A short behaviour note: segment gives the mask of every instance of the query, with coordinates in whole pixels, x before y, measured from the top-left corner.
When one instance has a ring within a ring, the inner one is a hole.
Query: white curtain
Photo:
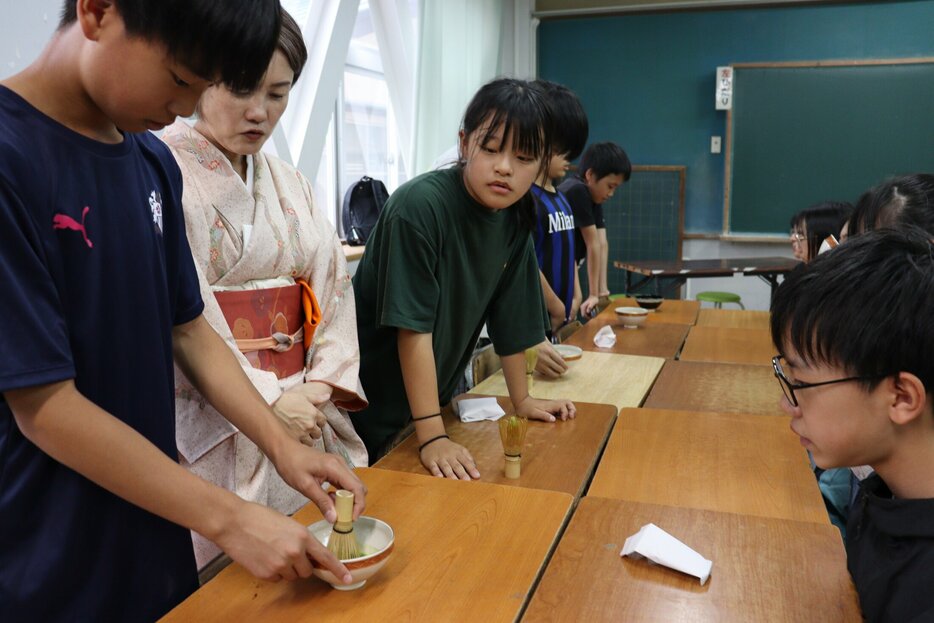
[[[501,70],[501,43],[502,39],[504,0],[421,0],[421,30],[416,88],[415,159],[415,174],[431,170],[436,159],[455,145],[462,115],[470,99],[480,86],[497,76]]]
[[[414,163],[413,159],[414,143],[416,53],[417,42],[406,0],[369,0],[369,4],[389,95],[395,115],[404,166],[408,178],[414,177]]]

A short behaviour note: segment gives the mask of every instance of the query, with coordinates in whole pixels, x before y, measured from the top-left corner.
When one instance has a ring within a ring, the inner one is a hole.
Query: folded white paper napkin
[[[611,325],[606,325],[599,330],[595,335],[593,340],[595,345],[602,348],[610,348],[614,346],[616,342],[616,336]]]
[[[710,575],[712,567],[712,561],[705,559],[698,553],[654,524],[650,523],[645,525],[635,534],[627,538],[620,554],[621,556],[644,557],[656,563],[699,578],[701,585],[705,584]]]
[[[486,420],[496,421],[502,417],[505,413],[498,403],[496,398],[492,397],[464,399],[455,402],[455,409],[462,422],[472,422]]]

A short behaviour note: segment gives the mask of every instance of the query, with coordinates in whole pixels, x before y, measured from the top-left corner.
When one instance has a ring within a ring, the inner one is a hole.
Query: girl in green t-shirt
[[[527,81],[500,78],[483,86],[468,105],[459,134],[459,162],[454,168],[429,172],[404,184],[390,198],[369,238],[354,280],[361,359],[361,380],[370,405],[351,417],[375,462],[393,443],[410,420],[414,420],[421,462],[435,476],[467,480],[481,477],[469,450],[447,438],[440,414],[440,406],[450,401],[484,323],[501,358],[510,397],[519,415],[545,421],[574,418],[575,406],[568,400],[547,401],[530,398],[526,384],[524,350],[543,341],[541,288],[530,232],[536,215],[529,189],[550,158],[549,131],[551,116],[544,93]]]

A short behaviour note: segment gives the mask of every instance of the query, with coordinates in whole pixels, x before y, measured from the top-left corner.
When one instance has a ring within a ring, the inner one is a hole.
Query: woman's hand
[[[546,339],[535,347],[538,353],[538,357],[535,369],[539,374],[547,378],[556,378],[564,374],[568,369],[568,365],[554,347]]]
[[[437,477],[444,477],[459,480],[480,479],[480,474],[472,457],[466,448],[446,438],[442,438],[430,443],[419,451],[421,462],[430,473]]]
[[[278,416],[292,436],[307,445],[314,445],[314,441],[321,438],[323,429],[327,421],[325,416],[317,407],[328,401],[331,395],[331,387],[327,384],[316,382],[310,382],[299,385],[288,390],[272,405],[273,412]]]
[[[535,420],[539,420],[549,422],[554,422],[558,419],[565,421],[569,419],[573,419],[576,415],[576,408],[570,400],[561,399],[555,400],[545,400],[528,397],[517,405],[517,414]]]

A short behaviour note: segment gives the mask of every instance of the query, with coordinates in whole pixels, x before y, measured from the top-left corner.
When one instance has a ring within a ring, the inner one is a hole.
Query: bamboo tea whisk
[[[532,348],[526,349],[524,353],[525,357],[527,381],[527,392],[531,395],[533,384],[533,375],[538,359],[538,349],[534,347]]]
[[[513,414],[500,419],[498,423],[505,456],[505,477],[514,479],[519,478],[521,471],[521,454],[528,426],[528,419]]]
[[[354,494],[346,490],[337,490],[335,500],[335,507],[337,515],[337,520],[334,524],[332,532],[328,538],[327,548],[341,561],[359,557],[360,549],[353,531],[353,512]]]

